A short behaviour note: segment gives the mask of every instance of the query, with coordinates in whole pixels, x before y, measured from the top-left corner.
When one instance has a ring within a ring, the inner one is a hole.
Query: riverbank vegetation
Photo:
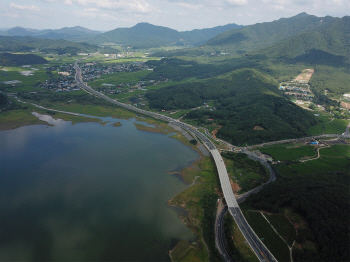
[[[47,125],[47,123],[39,119],[32,114],[32,112],[37,112],[41,114],[51,115],[54,118],[72,122],[72,124],[80,122],[100,122],[101,120],[97,118],[92,118],[67,114],[43,109],[30,104],[24,104],[20,103],[13,98],[8,98],[10,107],[6,107],[1,111],[0,124],[0,131],[5,130],[17,128],[23,126],[30,125],[43,124]]]
[[[185,243],[181,242],[171,253],[172,261],[220,261],[219,255],[215,247],[215,237],[213,224],[215,220],[216,206],[218,195],[221,191],[214,162],[210,157],[202,157],[188,168],[185,169],[180,173],[185,182],[191,183],[195,181],[196,183],[167,202],[172,206],[176,206],[185,209],[188,215],[180,215],[181,220],[186,224],[197,237],[196,243]]]

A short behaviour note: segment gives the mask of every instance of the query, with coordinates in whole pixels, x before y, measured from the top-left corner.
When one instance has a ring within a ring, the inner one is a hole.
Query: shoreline
[[[185,245],[186,249],[198,252],[204,246],[206,246],[202,234],[202,229],[198,220],[192,216],[190,211],[183,206],[172,203],[179,195],[200,184],[201,176],[195,175],[191,175],[192,172],[199,172],[203,170],[200,167],[201,163],[207,158],[199,148],[202,144],[193,145],[189,142],[192,137],[190,136],[184,136],[183,132],[175,129],[164,122],[146,117],[146,118],[135,115],[129,119],[134,118],[134,119],[156,126],[152,127],[138,123],[133,123],[138,130],[142,131],[160,133],[167,135],[172,138],[179,140],[184,146],[187,146],[198,153],[199,157],[184,167],[179,167],[173,171],[165,172],[175,176],[188,187],[183,190],[171,198],[166,203],[167,207],[175,211],[182,223],[189,228],[195,237],[195,242],[189,244],[188,240],[179,239],[169,252],[169,258],[173,261],[173,256],[180,248],[178,247]],[[41,119],[31,112],[36,112],[41,115],[46,115],[55,120],[61,119],[64,121],[70,121],[73,123],[95,122],[106,123],[99,117],[90,116],[88,117],[78,113],[69,114],[69,115],[59,112],[52,114],[48,112],[51,109],[35,108],[31,105],[30,108],[24,109],[21,110],[25,120],[32,118],[33,120],[29,123],[25,122],[21,125],[19,124],[6,129],[2,129],[0,124],[0,131],[15,129],[23,126],[32,125],[51,125],[51,123]],[[111,125],[120,126],[119,118],[113,116],[117,122]],[[10,110],[9,115],[13,114],[15,110]]]

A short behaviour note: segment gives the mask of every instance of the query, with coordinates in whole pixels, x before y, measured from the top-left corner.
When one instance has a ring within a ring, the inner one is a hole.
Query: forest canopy
[[[282,96],[277,89],[277,82],[271,77],[264,75],[256,70],[250,69],[239,69],[224,75],[206,80],[166,87],[156,91],[147,93],[146,96],[150,103],[150,107],[162,110],[171,110],[193,108],[200,106],[210,101],[214,104],[214,107],[207,107],[196,110],[191,110],[184,118],[197,120],[201,124],[215,123],[222,126],[217,135],[219,137],[236,145],[241,145],[245,143],[253,144],[287,138],[295,138],[307,135],[307,129],[316,124],[316,120],[312,114],[294,104]],[[255,127],[259,127],[257,131]]]

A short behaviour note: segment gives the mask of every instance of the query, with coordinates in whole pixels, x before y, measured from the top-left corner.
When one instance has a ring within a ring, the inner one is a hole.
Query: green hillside
[[[221,50],[233,52],[246,52],[259,49],[264,47],[271,46],[283,40],[285,40],[299,33],[311,31],[326,25],[339,18],[325,17],[322,18],[304,13],[298,15],[290,18],[282,18],[272,22],[260,23],[248,26],[238,29],[233,29],[218,35],[203,45],[204,49],[215,50]]]
[[[148,23],[140,23],[130,28],[118,28],[104,33],[92,38],[89,42],[96,44],[107,43],[124,44],[130,46],[137,47],[141,45],[146,47],[167,45],[175,41],[180,41],[178,31],[165,27],[152,25]]]
[[[196,120],[199,125],[211,125],[214,123],[223,127],[218,130],[217,136],[236,145],[242,145],[246,143],[253,144],[282,139],[299,137],[307,135],[307,129],[316,124],[316,121],[313,115],[307,111],[300,108],[282,96],[277,89],[277,82],[272,78],[252,69],[240,69],[224,75],[199,82],[171,86],[146,94],[151,108],[168,110],[172,110],[197,107],[209,102],[214,107],[205,107],[199,110],[192,110],[186,115],[185,119],[191,119]]]
[[[213,27],[214,28],[197,29],[189,31],[180,32],[182,36],[183,39],[190,44],[196,45],[201,44],[207,41],[216,35],[227,31],[236,28],[241,28],[242,26],[234,24],[228,24],[228,25]]]
[[[80,42],[81,43],[64,40],[45,39],[30,37],[18,37],[0,36],[0,52],[29,52],[35,50],[47,53],[56,53],[60,54],[84,52],[96,52],[99,48],[98,46]]]
[[[16,54],[4,53],[0,53],[0,65],[3,66],[18,66],[36,64],[44,64],[48,62],[47,60],[39,56],[32,54]]]
[[[337,97],[350,91],[350,46],[350,17],[346,16],[342,18],[319,18],[305,14],[287,19],[281,19],[277,21],[249,26],[236,30],[231,30],[212,39],[208,43],[221,39],[227,49],[234,50],[238,53],[243,52],[240,48],[244,45],[249,49],[254,49],[263,45],[268,46],[255,50],[251,50],[246,54],[216,57],[206,55],[207,58],[203,58],[209,45],[198,48],[177,50],[155,54],[161,56],[180,56],[191,55],[193,61],[192,66],[187,68],[166,64],[166,60],[158,62],[163,67],[156,67],[150,77],[160,76],[173,79],[194,75],[201,78],[206,78],[219,75],[236,69],[245,67],[258,69],[282,81],[288,80],[293,78],[306,68],[314,68],[315,72],[310,81],[312,89],[319,101],[325,100],[324,93],[326,89],[329,97]],[[240,32],[248,35],[248,30],[251,34],[240,44],[237,38],[225,38],[225,35]],[[223,46],[213,46],[210,48],[223,48]],[[278,40],[282,36],[287,38],[282,40]],[[194,61],[208,61],[200,63]],[[203,57],[198,58],[199,54]]]
[[[224,26],[220,26],[212,28],[202,29],[198,29],[190,31],[180,32],[166,27],[158,26],[147,23],[140,23],[130,28],[118,28],[104,33],[89,39],[88,42],[95,44],[111,43],[120,44],[136,48],[147,48],[171,45],[193,45],[205,42],[214,36],[229,29],[241,27],[235,24],[229,24]]]
[[[312,174],[299,174],[296,172],[290,172],[288,176],[286,172],[280,172],[276,182],[270,184],[259,192],[249,197],[244,205],[251,209],[265,210],[268,212],[277,213],[287,209],[291,209],[307,222],[300,223],[300,218],[298,218],[299,224],[305,224],[298,228],[297,244],[293,249],[293,261],[300,261],[316,262],[321,261],[349,261],[350,254],[349,249],[349,197],[349,171],[341,172],[325,173],[319,172]],[[337,171],[337,166],[332,168]],[[310,171],[316,171],[311,168]]]
[[[258,52],[272,57],[287,58],[294,58],[299,61],[304,60],[311,62],[324,62],[332,63],[337,66],[341,65],[346,62],[344,57],[350,58],[350,16],[346,16],[339,19],[333,19],[311,31],[300,33],[293,37],[268,48],[261,50]]]
[[[20,27],[15,27],[5,31],[0,31],[0,35],[7,36],[24,36],[22,37],[28,36],[44,38],[55,39],[78,40],[82,40],[95,35],[100,34],[100,32],[92,30],[78,26],[73,27],[66,27],[59,29],[47,29],[41,30],[31,29]]]

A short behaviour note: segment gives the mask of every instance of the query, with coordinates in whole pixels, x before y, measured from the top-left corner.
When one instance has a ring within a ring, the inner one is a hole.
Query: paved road
[[[195,128],[172,118],[155,113],[140,109],[139,108],[116,101],[94,90],[83,83],[82,78],[81,70],[78,64],[81,60],[80,60],[75,63],[74,67],[76,70],[75,78],[78,85],[84,90],[121,107],[159,119],[169,122],[180,127],[196,136],[208,149],[212,155],[216,164],[222,189],[230,213],[235,220],[238,226],[260,261],[277,261],[256,235],[250,227],[242,214],[234,195],[227,172],[226,167],[220,154],[213,143],[202,133]]]
[[[226,247],[226,243],[224,233],[224,218],[228,211],[228,210],[227,206],[225,206],[220,213],[216,221],[216,244],[223,258],[226,262],[234,262],[230,256],[228,252]]]

